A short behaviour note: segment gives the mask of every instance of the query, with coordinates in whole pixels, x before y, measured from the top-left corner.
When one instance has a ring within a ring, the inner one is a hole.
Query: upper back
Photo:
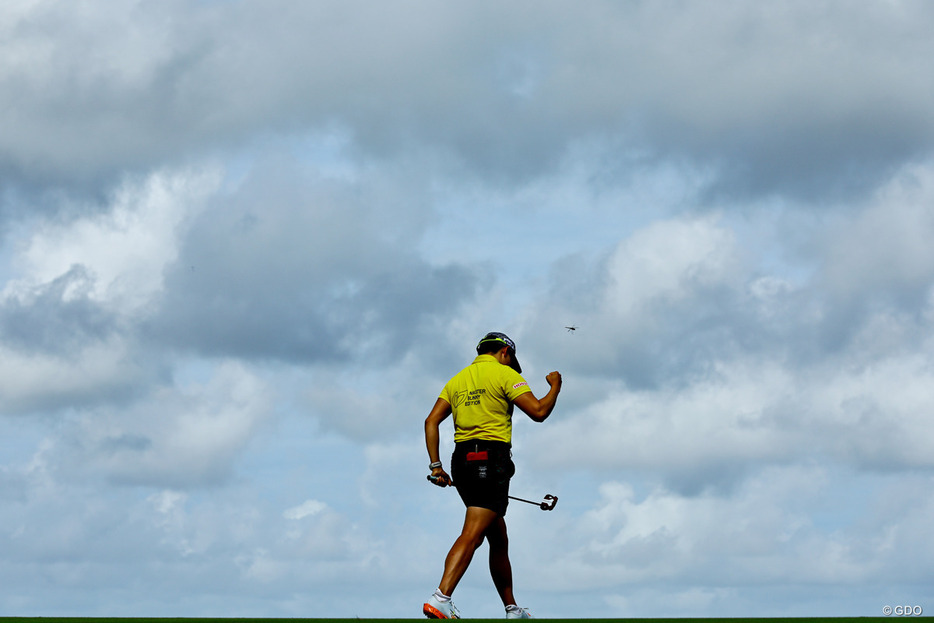
[[[511,426],[512,404],[516,397],[531,390],[522,376],[490,355],[479,355],[471,364],[462,370],[447,383],[440,396],[451,405],[454,418],[456,442],[472,439],[482,439],[511,442]]]

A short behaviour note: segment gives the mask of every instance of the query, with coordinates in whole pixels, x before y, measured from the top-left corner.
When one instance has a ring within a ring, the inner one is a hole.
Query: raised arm
[[[541,399],[536,398],[532,392],[527,392],[519,396],[513,403],[517,406],[533,420],[537,422],[541,422],[548,418],[555,406],[558,395],[560,393],[562,382],[562,378],[559,372],[553,371],[546,376],[546,381],[550,386],[547,394]]]

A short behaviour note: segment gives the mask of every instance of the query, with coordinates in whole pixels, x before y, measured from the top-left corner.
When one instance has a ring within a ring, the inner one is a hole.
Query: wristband
[[[442,467],[442,462],[440,461],[436,461],[438,462],[434,462],[430,463],[429,468],[431,470],[437,469]]]

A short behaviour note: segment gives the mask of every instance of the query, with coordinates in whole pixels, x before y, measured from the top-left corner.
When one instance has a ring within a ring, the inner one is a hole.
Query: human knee
[[[488,537],[488,541],[490,545],[491,549],[502,550],[508,549],[508,538],[504,535],[502,536],[492,537]]]
[[[504,526],[500,527],[495,525],[489,528],[486,532],[486,538],[490,544],[491,548],[504,549],[508,548],[508,535]]]
[[[482,532],[478,533],[470,530],[466,530],[460,535],[460,540],[464,546],[469,548],[473,552],[483,544],[485,537],[485,533]]]

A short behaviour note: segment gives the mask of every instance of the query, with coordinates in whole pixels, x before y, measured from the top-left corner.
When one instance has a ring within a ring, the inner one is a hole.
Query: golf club
[[[538,506],[542,511],[549,511],[554,509],[558,500],[557,496],[549,494],[544,496],[542,503],[536,502],[513,496],[507,496],[511,499]],[[436,479],[430,475],[428,475],[426,479],[434,483]],[[449,482],[447,486],[453,486],[453,482]]]
[[[507,496],[511,499],[538,506],[542,511],[549,511],[554,509],[558,501],[558,497],[547,493],[541,503],[528,500],[512,496]]]

